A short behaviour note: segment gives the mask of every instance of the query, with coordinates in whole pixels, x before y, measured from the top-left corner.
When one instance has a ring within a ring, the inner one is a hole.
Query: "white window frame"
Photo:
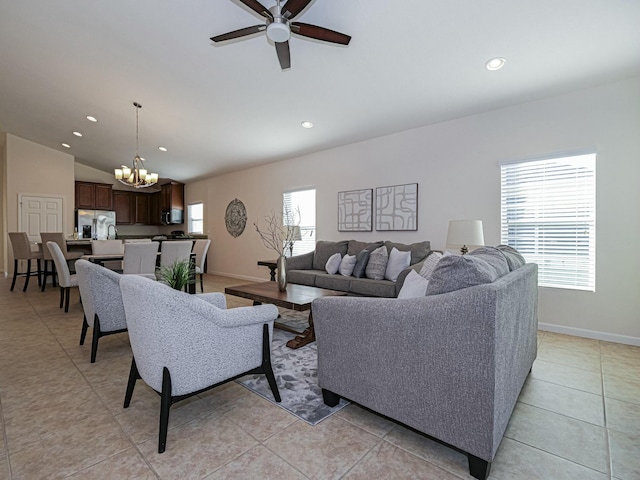
[[[187,228],[189,234],[204,234],[204,202],[194,202],[187,205]],[[202,214],[202,218],[194,218],[192,215],[193,207],[199,205],[201,206]],[[200,222],[202,227],[200,231],[195,231],[193,225],[194,221],[196,222]]]
[[[315,250],[316,238],[316,188],[307,188],[287,191],[283,192],[282,198],[283,206],[283,224],[286,225],[292,221],[299,224],[301,232],[302,239],[295,242],[293,246],[293,256],[304,254]],[[313,212],[310,211],[306,212],[300,209],[300,219],[297,212],[300,205],[296,204],[295,199],[296,194],[311,192],[313,190],[314,203],[313,208]],[[285,248],[285,255],[290,256],[289,248]],[[295,217],[294,221],[285,217]]]
[[[590,291],[595,291],[596,195],[596,155],[593,151],[568,153],[500,163],[501,173],[501,242],[517,249],[527,261],[539,264],[539,286]]]

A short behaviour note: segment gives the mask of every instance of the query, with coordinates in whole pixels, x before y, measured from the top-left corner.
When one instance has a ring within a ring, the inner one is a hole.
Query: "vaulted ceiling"
[[[209,37],[263,22],[263,18],[237,0],[125,0],[91,1],[0,0],[0,130],[73,155],[79,162],[107,171],[123,163],[129,164],[135,153],[135,101],[140,102],[140,155],[146,158],[148,169],[174,179],[184,181],[310,153],[395,132],[533,100],[640,74],[640,3],[636,0],[404,0],[314,0],[296,17],[297,21],[323,26],[353,36],[347,48],[296,36],[290,40],[292,68],[282,71],[273,45],[263,33],[221,44],[212,44]],[[496,56],[507,59],[501,71],[487,71],[484,63]],[[301,128],[303,120],[315,123],[312,129]],[[260,0],[268,8],[277,0]],[[87,121],[86,115],[97,117],[97,123]]]

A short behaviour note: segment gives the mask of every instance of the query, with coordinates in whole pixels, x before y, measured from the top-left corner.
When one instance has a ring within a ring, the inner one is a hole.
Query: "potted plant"
[[[278,287],[280,291],[285,291],[287,284],[285,251],[291,248],[293,244],[298,238],[299,232],[300,214],[299,209],[293,212],[285,208],[285,211],[278,214],[274,211],[264,217],[267,227],[263,230],[260,229],[257,221],[253,224],[264,245],[268,248],[274,250],[277,254],[277,267],[278,273],[277,277]]]
[[[176,290],[182,290],[192,281],[194,281],[193,273],[191,269],[189,260],[178,260],[173,263],[160,268],[160,280]]]

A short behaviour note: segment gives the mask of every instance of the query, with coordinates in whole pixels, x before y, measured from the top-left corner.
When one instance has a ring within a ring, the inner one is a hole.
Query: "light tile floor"
[[[70,313],[64,314],[58,307],[58,290],[50,287],[42,294],[34,284],[23,294],[21,279],[15,291],[9,292],[10,280],[0,279],[0,480],[69,478],[78,479],[316,479],[335,478],[358,479],[469,479],[466,457],[352,404],[314,428],[233,382],[175,405],[171,411],[167,452],[157,455],[158,396],[139,381],[129,410],[122,407],[131,355],[126,333],[101,338],[96,364],[89,364],[90,340],[82,347],[78,345],[82,316],[77,291],[72,293]],[[640,348],[539,331],[539,353],[532,372],[524,388],[493,465],[490,479],[640,479]],[[209,292],[245,282],[206,274],[205,290]],[[229,297],[229,308],[248,304],[241,299]]]

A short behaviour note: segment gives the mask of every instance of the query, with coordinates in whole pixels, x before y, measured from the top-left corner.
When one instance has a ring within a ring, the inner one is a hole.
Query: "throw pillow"
[[[507,260],[510,271],[513,271],[522,266],[527,262],[522,255],[514,248],[510,246],[506,245],[500,245],[495,247],[502,252],[505,256]]]
[[[393,247],[390,253],[386,267],[384,278],[395,282],[397,279],[400,272],[409,267],[411,259],[411,251],[400,252],[397,248]]]
[[[481,246],[469,253],[468,255],[474,256],[485,260],[491,267],[495,269],[498,278],[503,276],[509,273],[509,266],[506,257],[503,252],[494,247],[485,246]]]
[[[397,299],[408,298],[416,298],[425,296],[429,281],[415,271],[415,270],[411,270],[406,277],[402,287],[398,295]]]
[[[356,261],[352,275],[356,278],[364,278],[366,275],[366,269],[369,259],[371,252],[367,250],[363,250],[358,253],[356,257]]]
[[[344,276],[351,276],[353,272],[356,262],[356,255],[348,255],[348,254],[343,257],[339,267],[339,273]]]
[[[427,290],[427,295],[433,295],[451,292],[465,288],[482,284],[491,283],[496,280],[499,276],[495,268],[484,259],[479,256],[468,255],[454,255],[444,256],[437,264],[431,276]]]
[[[443,256],[443,254],[438,252],[433,252],[424,260],[423,265],[419,272],[419,274],[427,280],[430,280],[432,273],[436,266],[436,265]]]
[[[322,270],[324,269],[329,258],[336,253],[340,253],[342,255],[346,254],[348,245],[348,241],[340,241],[336,242],[330,241],[321,241],[316,241],[316,246],[314,251],[313,264],[313,269],[318,270]]]
[[[367,278],[376,280],[380,280],[384,279],[385,272],[388,259],[388,255],[387,250],[385,246],[381,246],[373,251],[370,255],[368,263],[366,267],[365,273]]]
[[[405,244],[386,241],[385,244],[389,253],[394,246],[400,251],[411,251],[411,258],[410,265],[414,265],[425,259],[428,255],[430,251],[430,242],[428,241],[421,242],[410,244]]]
[[[342,257],[341,257],[340,253],[335,253],[330,257],[326,263],[325,268],[327,272],[327,273],[332,275],[337,273],[340,267]]]

